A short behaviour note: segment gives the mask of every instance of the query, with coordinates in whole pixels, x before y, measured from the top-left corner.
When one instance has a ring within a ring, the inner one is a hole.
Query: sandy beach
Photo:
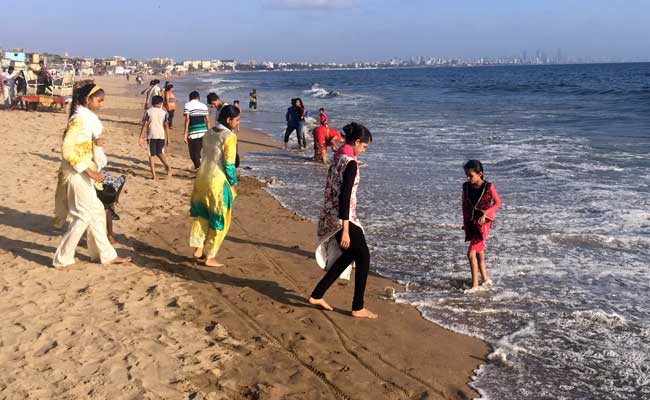
[[[353,282],[338,281],[326,295],[335,312],[322,312],[305,301],[322,274],[314,260],[315,224],[286,209],[265,192],[262,183],[246,176],[241,179],[233,212],[233,224],[218,257],[227,267],[213,270],[194,263],[188,243],[189,219],[188,209],[193,175],[182,135],[182,98],[179,103],[168,156],[175,176],[167,178],[159,164],[159,181],[151,181],[145,150],[137,146],[142,110],[141,87],[120,78],[95,78],[108,94],[101,113],[110,172],[128,176],[117,210],[122,219],[114,222],[118,254],[133,257],[133,263],[109,267],[91,263],[83,246],[78,247],[78,264],[64,269],[49,268],[62,233],[52,228],[53,203],[62,137],[67,115],[61,112],[0,111],[0,175],[0,313],[5,317],[0,329],[0,399],[64,399],[469,399],[479,396],[467,384],[475,368],[485,362],[489,348],[484,342],[445,330],[423,319],[415,308],[388,300],[386,287],[403,290],[399,284],[371,273],[366,293],[366,305],[381,316],[377,321],[356,320],[349,315]],[[246,152],[279,149],[280,145],[262,133],[243,128],[238,136],[243,168],[246,164]]]

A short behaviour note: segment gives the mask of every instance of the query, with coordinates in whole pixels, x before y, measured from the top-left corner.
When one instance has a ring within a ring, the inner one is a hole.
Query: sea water
[[[352,120],[369,127],[375,139],[362,157],[359,214],[367,233],[374,271],[407,284],[407,291],[396,296],[396,301],[415,305],[425,318],[454,331],[484,339],[493,347],[487,363],[477,371],[471,385],[487,399],[650,399],[650,80],[650,64],[590,65],[243,73],[195,76],[180,82],[179,97],[193,89],[216,92],[229,103],[238,98],[244,111],[242,125],[264,130],[278,140],[283,139],[285,114],[291,98],[301,97],[311,116],[317,119],[318,107],[326,108],[332,128],[339,129]],[[471,158],[483,161],[486,178],[494,183],[503,201],[486,247],[487,270],[496,285],[471,295],[463,292],[471,282],[461,217],[461,186],[465,179],[462,165]],[[275,177],[268,190],[286,206],[314,220],[320,211],[327,168],[309,160],[313,150],[299,150],[293,133],[289,152],[247,154],[242,163],[248,173],[265,178]],[[248,111],[248,92],[257,88],[259,111]]]

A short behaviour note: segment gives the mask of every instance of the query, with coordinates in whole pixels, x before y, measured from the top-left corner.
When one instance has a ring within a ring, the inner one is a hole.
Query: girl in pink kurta
[[[465,240],[470,242],[467,254],[472,274],[472,286],[469,292],[476,290],[478,286],[478,275],[479,269],[483,281],[483,285],[488,286],[493,283],[487,275],[484,250],[486,241],[497,210],[501,205],[501,201],[493,183],[484,179],[482,162],[475,160],[470,160],[463,166],[468,180],[463,185],[462,201],[463,221],[463,228],[465,232]]]

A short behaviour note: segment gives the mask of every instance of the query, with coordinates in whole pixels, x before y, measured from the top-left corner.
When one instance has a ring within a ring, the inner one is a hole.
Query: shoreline
[[[167,325],[180,324],[183,328],[164,330],[169,343],[156,339],[152,345],[175,349],[188,356],[187,347],[198,347],[195,354],[182,359],[181,367],[167,366],[140,380],[133,393],[154,389],[146,382],[166,381],[162,388],[181,393],[196,393],[202,398],[421,398],[468,399],[479,395],[468,386],[475,368],[485,363],[489,348],[483,341],[446,330],[423,318],[415,307],[385,300],[386,285],[402,291],[402,285],[371,272],[366,297],[369,308],[381,314],[378,321],[358,321],[349,316],[352,283],[337,282],[327,295],[336,312],[325,313],[305,304],[306,295],[322,274],[313,259],[315,224],[286,209],[253,177],[242,177],[233,211],[233,224],[219,255],[228,267],[218,270],[197,266],[190,260],[191,251],[186,242],[189,222],[186,212],[192,177],[185,167],[190,164],[180,133],[182,111],[176,116],[169,156],[176,177],[150,182],[145,152],[136,146],[142,100],[134,94],[143,87],[119,78],[95,78],[107,91],[106,109],[100,112],[108,144],[109,169],[129,176],[118,211],[123,218],[115,224],[120,254],[134,255],[133,266],[104,269],[84,263],[62,273],[42,267],[53,251],[37,247],[38,256],[21,252],[17,247],[46,238],[47,247],[56,247],[59,237],[48,233],[45,217],[50,214],[51,199],[46,189],[35,205],[21,198],[21,181],[6,177],[3,214],[14,214],[9,232],[2,225],[1,257],[13,256],[17,266],[45,279],[52,273],[77,280],[109,274],[117,291],[127,282],[138,292],[159,294],[150,296],[155,303],[120,321],[141,321],[154,309],[170,318],[141,333],[145,336]],[[37,179],[34,197],[50,182],[61,154],[55,154],[65,123],[64,114],[13,112],[4,134],[9,135],[23,119],[45,134],[46,149],[34,150],[39,145],[23,141],[7,148],[6,153],[26,146],[30,151],[19,153],[34,162],[34,172],[45,170]],[[262,131],[242,128],[239,137],[243,168],[246,152],[279,148],[278,144]],[[36,229],[23,226],[29,210],[38,210]],[[118,279],[123,273],[149,277],[147,284]],[[118,314],[135,306],[130,301],[119,301]],[[36,236],[25,235],[20,244],[13,236],[28,228]],[[117,334],[122,333],[124,322],[110,325]],[[102,385],[124,391],[130,385]],[[63,347],[59,345],[44,354],[55,353]],[[159,365],[158,353],[149,351]],[[166,377],[180,375],[174,383]],[[138,350],[142,341],[131,343]],[[95,290],[104,290],[104,285],[96,285]]]

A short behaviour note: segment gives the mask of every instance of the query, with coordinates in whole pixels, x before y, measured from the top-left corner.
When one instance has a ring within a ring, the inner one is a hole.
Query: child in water
[[[328,126],[328,118],[324,108],[320,108],[319,111],[320,122],[321,126],[329,127]]]
[[[483,281],[482,286],[488,286],[493,283],[488,276],[486,269],[484,248],[496,211],[502,204],[494,184],[484,179],[482,162],[476,160],[470,160],[463,166],[467,180],[463,185],[462,201],[463,223],[463,228],[465,232],[465,240],[470,242],[467,254],[472,274],[472,287],[465,292],[469,294],[478,290],[478,275],[479,269]]]

